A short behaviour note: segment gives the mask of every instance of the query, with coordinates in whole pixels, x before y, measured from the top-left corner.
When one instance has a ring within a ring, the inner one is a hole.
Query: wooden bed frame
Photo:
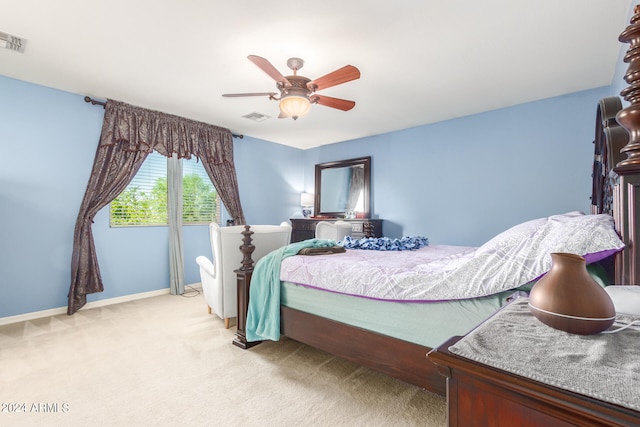
[[[625,249],[615,257],[615,285],[640,284],[640,251],[635,248],[640,242],[640,224],[638,220],[640,201],[640,72],[630,70],[624,78],[631,86],[621,93],[632,104],[623,110],[619,97],[604,98],[597,107],[593,176],[592,206],[591,213],[605,213],[613,215],[617,230],[626,245]],[[426,354],[432,349],[285,307],[281,307],[281,331],[282,335],[439,394],[445,395],[446,388],[445,377],[438,372],[436,365],[427,361]],[[253,269],[251,235],[250,226],[245,226],[242,267],[236,271],[238,275],[238,312],[236,337],[233,342],[236,346],[246,349],[260,343],[246,341],[245,328],[249,296],[249,286]],[[640,64],[640,46],[634,46],[637,39],[640,44],[640,23],[640,8],[636,7],[632,24],[620,35],[620,41],[631,43],[625,61],[637,58]]]
[[[281,306],[281,334],[292,339],[354,362],[366,367],[437,393],[444,396],[446,391],[446,382],[444,377],[439,374],[436,366],[425,359],[431,348],[412,343],[290,308]],[[251,255],[255,249],[251,241],[252,232],[249,225],[245,225],[243,244],[240,248],[243,254],[242,266],[237,271],[237,291],[238,303],[236,336],[232,344],[244,349],[252,347],[261,342],[247,342],[245,329],[249,298],[249,288],[254,265]]]

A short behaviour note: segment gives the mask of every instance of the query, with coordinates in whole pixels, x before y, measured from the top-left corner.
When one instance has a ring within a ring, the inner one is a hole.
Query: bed
[[[494,313],[519,292],[528,292],[535,281],[551,264],[544,264],[550,250],[582,254],[588,260],[590,272],[603,284],[640,284],[638,257],[633,242],[640,238],[635,223],[636,210],[635,189],[640,188],[640,167],[627,165],[622,168],[616,166],[625,159],[620,150],[628,141],[627,131],[618,125],[614,118],[621,109],[620,99],[613,97],[601,100],[596,110],[596,129],[591,212],[587,214],[572,212],[527,221],[501,233],[479,248],[431,246],[407,253],[415,254],[428,250],[440,251],[444,258],[465,258],[482,251],[487,256],[504,256],[511,251],[522,257],[523,250],[529,255],[541,248],[547,256],[532,256],[534,267],[502,287],[492,287],[482,295],[445,301],[446,297],[428,297],[421,301],[380,300],[379,296],[352,296],[340,289],[318,290],[319,284],[304,282],[311,276],[337,278],[335,271],[347,271],[349,264],[365,263],[368,256],[381,256],[375,251],[360,251],[357,260],[334,268],[331,274],[319,273],[321,265],[350,255],[338,254],[315,256],[292,255],[282,260],[283,270],[293,274],[279,284],[279,334],[439,394],[445,395],[445,379],[426,358],[428,351],[453,336],[462,335]],[[245,226],[242,265],[238,271],[238,320],[234,345],[246,349],[258,344],[261,340],[247,339],[247,320],[254,266],[250,256],[253,250],[250,226]],[[598,238],[576,240],[571,237],[576,228],[570,228],[550,236],[539,231],[553,225],[587,218],[598,218]],[[498,283],[513,276],[513,270],[498,271],[480,268],[478,275],[493,275]],[[349,278],[358,274],[349,270]],[[532,239],[532,234],[538,234],[538,240]],[[440,262],[444,262],[438,255],[433,255]],[[394,254],[390,252],[382,255],[389,257]],[[369,267],[377,263],[373,258]],[[570,246],[558,246],[564,242]],[[261,286],[254,281],[252,286]]]
[[[326,300],[328,292],[285,282],[281,284],[281,300],[278,305],[280,329],[282,335],[442,395],[446,393],[445,377],[439,373],[435,365],[426,361],[426,355],[441,337],[434,336],[415,343],[415,329],[429,329],[423,320],[418,327],[400,313],[404,323],[399,332],[375,331],[340,314],[324,311],[317,307],[337,308],[336,300]],[[606,272],[604,281],[621,285],[640,284],[640,252],[635,248],[640,240],[640,227],[636,226],[640,212],[640,111],[637,90],[640,73],[628,72],[624,79],[631,85],[621,93],[631,105],[623,110],[619,97],[609,97],[600,101],[596,110],[591,206],[590,215],[612,217],[616,234],[625,246],[613,254],[607,254],[605,250],[596,252],[597,256],[610,255],[594,263],[594,268]],[[237,270],[238,300],[237,332],[233,344],[241,348],[247,349],[260,343],[247,340],[246,326],[253,269],[251,235],[250,227],[246,225],[241,250],[244,256],[241,267]],[[470,316],[487,317],[482,310],[495,311],[515,292],[525,292],[532,283],[528,282],[486,297],[489,302],[475,298],[465,302],[474,306],[463,311]],[[639,42],[640,26],[632,23],[640,21],[640,9],[636,8],[631,25],[620,35],[620,41],[631,44],[624,61],[631,62],[640,55]],[[378,311],[377,301],[335,293],[332,297],[339,299],[357,299],[375,319],[387,319],[394,315],[386,311]],[[441,313],[431,320],[431,329],[441,329],[443,335],[465,335],[465,329],[474,325],[458,325],[459,331],[449,330],[435,322],[439,321],[447,323]],[[385,304],[411,304],[413,303],[387,302]],[[347,309],[347,315],[356,309]],[[471,323],[477,320],[466,319]]]
[[[502,288],[493,288],[491,294],[448,301],[413,302],[380,301],[375,297],[351,296],[337,290],[318,290],[314,284],[300,284],[300,278],[278,282],[279,296],[277,300],[279,334],[437,393],[445,395],[445,378],[437,370],[436,366],[426,360],[426,353],[450,336],[461,335],[491,315],[518,292],[527,292],[535,281],[535,277],[527,276]],[[613,244],[601,248],[555,247],[554,251],[578,253],[591,261],[592,274],[601,278],[603,284],[631,285],[640,283],[640,251],[635,249],[640,239],[640,227],[636,227],[640,203],[640,141],[630,140],[629,134],[640,139],[640,117],[636,105],[640,100],[635,94],[635,80],[640,79],[640,73],[627,74],[631,87],[622,93],[632,104],[623,110],[619,97],[602,99],[597,106],[591,211],[587,215],[561,214],[561,218],[597,217],[608,223],[606,234]],[[260,343],[247,338],[247,321],[251,289],[261,284],[251,280],[254,270],[250,226],[245,226],[242,250],[244,259],[238,271],[238,311],[237,330],[234,345],[246,349]],[[464,256],[482,249],[486,252],[501,248],[500,244],[530,241],[530,236],[520,236],[520,240],[513,238],[513,230],[507,230],[480,248],[444,248],[450,251],[449,256]],[[619,37],[622,42],[640,43],[640,38],[634,36],[640,28],[632,25]],[[544,225],[551,218],[539,218],[532,224],[523,223],[516,227],[516,234]],[[632,59],[640,53],[638,47],[632,45],[627,56]],[[425,320],[427,315],[421,311],[425,306],[434,311],[430,320]],[[392,330],[386,329],[394,318],[401,320]],[[322,264],[320,257],[300,263]],[[291,271],[301,267],[297,264],[284,268]],[[326,257],[336,260],[343,255],[333,254]],[[547,266],[531,274],[535,276],[543,273]],[[301,255],[293,255],[283,260],[288,262]],[[365,313],[364,319],[356,313]],[[599,241],[602,236],[590,240]]]
[[[402,251],[348,250],[344,253],[313,256],[295,255],[302,248],[327,241],[310,240],[293,244],[259,261],[279,265],[275,286],[261,273],[252,279],[254,266],[251,260],[250,226],[245,227],[245,244],[240,248],[245,255],[242,268],[238,270],[238,324],[234,344],[242,348],[249,348],[264,339],[278,340],[280,334],[440,394],[445,394],[445,380],[427,360],[425,355],[434,347],[455,335],[463,335],[494,313],[512,298],[529,290],[537,278],[550,268],[550,250],[579,253],[589,260],[590,270],[603,284],[610,280],[606,262],[624,246],[614,229],[612,216],[603,214],[585,215],[577,211],[524,222],[496,236],[479,248],[439,245],[428,245],[419,249]],[[264,312],[254,316],[262,320],[253,321],[249,307],[273,305],[278,317],[263,320]],[[269,289],[276,295],[268,295],[259,290]]]

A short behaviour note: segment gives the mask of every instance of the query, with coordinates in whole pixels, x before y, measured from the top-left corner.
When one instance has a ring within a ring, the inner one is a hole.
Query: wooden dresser
[[[557,387],[503,370],[456,354],[449,350],[467,337],[454,337],[428,353],[427,358],[437,366],[440,372],[447,380],[448,426],[532,426],[556,427],[561,426],[640,426],[640,412],[566,389]],[[554,349],[547,345],[540,345],[541,360],[545,360],[543,354],[553,353]],[[490,319],[483,323],[487,327],[492,327]],[[580,359],[577,349],[575,358]]]
[[[321,221],[334,221],[337,219],[307,218],[294,218],[290,220],[292,227],[292,232],[291,243],[293,243],[314,238],[317,223]],[[382,219],[343,219],[351,224],[352,228],[351,236],[354,238],[360,238],[365,237],[365,224],[371,225],[372,229],[373,237],[382,237]]]

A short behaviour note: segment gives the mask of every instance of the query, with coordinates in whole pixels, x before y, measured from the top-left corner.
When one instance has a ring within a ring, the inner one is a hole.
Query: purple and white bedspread
[[[348,250],[342,254],[311,256],[295,255],[282,260],[280,280],[334,292],[382,300],[414,302],[451,300],[481,297],[516,288],[540,277],[551,268],[550,253],[557,252],[573,253],[585,257],[588,262],[595,262],[623,249],[624,245],[615,231],[612,218],[607,215],[585,215],[578,212],[570,213],[532,220],[518,225],[498,235],[479,248],[441,245],[433,245],[412,251],[378,251]]]

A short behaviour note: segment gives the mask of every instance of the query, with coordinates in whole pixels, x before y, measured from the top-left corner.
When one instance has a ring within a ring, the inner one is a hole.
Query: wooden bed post
[[[636,225],[640,225],[639,219],[640,213],[639,205],[640,201],[640,33],[640,6],[636,6],[629,26],[619,35],[619,42],[631,43],[623,60],[630,65],[623,79],[630,85],[620,93],[631,104],[617,113],[616,118],[617,122],[628,131],[629,137],[627,144],[620,150],[627,158],[618,162],[613,171],[619,176],[619,180],[614,197],[617,210],[613,213],[617,229],[623,241],[627,245],[621,256],[616,257],[616,284],[640,284],[640,252],[637,247],[640,243],[640,229]]]
[[[233,341],[233,344],[243,349],[247,349],[261,343],[259,342],[247,342],[246,337],[246,323],[249,299],[249,290],[254,264],[251,256],[255,249],[255,247],[252,243],[251,235],[254,234],[249,225],[245,225],[245,230],[241,233],[243,236],[243,243],[239,248],[243,255],[242,265],[239,269],[235,270],[237,277],[237,325],[236,336]]]

